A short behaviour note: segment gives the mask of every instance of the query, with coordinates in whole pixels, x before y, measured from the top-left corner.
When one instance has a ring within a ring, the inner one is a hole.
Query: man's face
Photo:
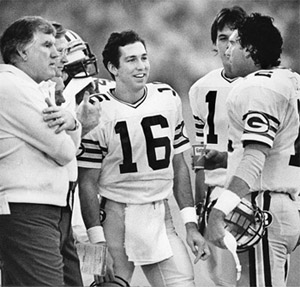
[[[226,24],[222,30],[218,30],[217,35],[216,44],[216,48],[219,55],[224,66],[225,65],[229,65],[229,61],[228,57],[226,57],[225,53],[229,43],[229,38],[234,30],[230,29]]]
[[[136,42],[119,48],[121,55],[119,61],[119,66],[116,70],[116,82],[121,82],[131,90],[136,91],[143,89],[148,80],[150,69],[150,65],[145,47],[141,42]]]
[[[67,51],[68,43],[65,37],[64,36],[55,40],[55,46],[59,54],[59,55],[57,58],[56,76],[58,77],[62,77],[63,73],[62,71],[65,64],[68,62],[67,57]]]
[[[251,67],[252,69],[253,62],[251,58],[244,47],[243,49],[240,44],[239,39],[238,31],[234,29],[234,31],[229,38],[229,45],[225,53],[229,60],[231,66],[231,70],[232,74],[236,77],[244,77],[249,74]]]
[[[46,34],[41,32],[35,32],[33,41],[25,47],[25,50],[27,57],[26,61],[24,65],[24,68],[29,76],[38,83],[42,81],[47,80],[55,76],[56,72],[56,61],[58,54],[54,44],[55,44],[55,40],[54,35],[50,34]]]

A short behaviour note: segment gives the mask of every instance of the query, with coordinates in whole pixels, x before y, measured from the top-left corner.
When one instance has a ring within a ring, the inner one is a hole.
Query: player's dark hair
[[[63,26],[63,25],[57,22],[53,21],[51,23],[54,27],[56,31],[56,35],[55,38],[58,39],[59,39],[65,36],[66,32],[66,30]]]
[[[273,25],[274,18],[262,15],[259,13],[253,13],[248,17],[246,19],[242,26],[238,28],[239,39],[241,47],[248,49],[254,62],[264,69],[280,65],[280,57],[282,50],[283,40],[279,30]]]
[[[226,25],[231,29],[233,30],[237,28],[243,21],[247,14],[240,6],[234,6],[231,8],[223,8],[216,16],[211,27],[211,39],[213,44],[216,44],[217,37],[218,31],[221,31],[225,26]]]
[[[45,19],[39,16],[26,16],[17,20],[10,25],[4,32],[1,37],[0,42],[0,48],[2,57],[5,64],[14,64],[18,55],[18,49],[24,48],[25,46],[33,41],[34,35],[37,31],[47,34],[52,34],[55,36],[56,32],[55,29],[51,23]]]
[[[103,64],[109,72],[108,68],[108,64],[109,62],[117,68],[119,67],[119,63],[120,53],[119,47],[122,47],[136,42],[140,42],[144,45],[145,49],[146,47],[145,41],[134,31],[132,30],[128,30],[119,33],[117,32],[112,33],[109,38],[106,44],[102,53],[103,59]],[[114,75],[110,73],[113,79],[114,79]]]

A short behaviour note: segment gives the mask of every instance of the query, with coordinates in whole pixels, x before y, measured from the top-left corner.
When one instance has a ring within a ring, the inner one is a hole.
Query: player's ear
[[[244,52],[245,58],[251,58],[250,48],[251,49],[253,48],[251,47],[246,47],[248,48],[244,48]]]
[[[109,71],[109,72],[115,76],[118,74],[118,69],[110,62],[109,61],[107,66]]]
[[[23,47],[17,47],[17,52],[21,59],[25,62],[26,62],[28,57],[27,53],[28,54],[26,49],[22,46]]]

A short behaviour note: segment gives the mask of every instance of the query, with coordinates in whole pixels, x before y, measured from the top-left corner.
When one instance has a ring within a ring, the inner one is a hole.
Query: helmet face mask
[[[229,231],[235,238],[237,242],[237,253],[243,252],[249,249],[259,242],[259,241],[263,236],[267,227],[268,227],[271,222],[271,215],[268,211],[263,211],[258,207],[252,204],[247,200],[243,198],[238,206],[225,217],[225,222],[226,224],[225,229]],[[216,202],[216,199],[209,204],[207,211],[206,220],[207,220],[210,212]]]
[[[68,30],[65,35],[68,42],[68,52],[67,57],[68,61],[65,65],[63,71],[68,74],[68,78],[84,78],[92,76],[98,74],[98,69],[96,56],[93,54],[88,44],[81,39],[77,34],[72,31]]]

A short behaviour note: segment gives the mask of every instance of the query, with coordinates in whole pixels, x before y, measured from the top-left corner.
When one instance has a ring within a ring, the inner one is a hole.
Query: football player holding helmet
[[[225,218],[225,222],[226,224],[225,229],[229,231],[233,235],[237,242],[237,252],[243,252],[249,249],[259,242],[259,241],[263,236],[265,232],[267,227],[271,224],[272,220],[272,216],[269,212],[261,210],[259,207],[247,200],[248,199],[243,198],[237,207],[232,210]],[[202,217],[203,217],[201,221],[204,220],[207,222],[212,207],[216,204],[217,198],[208,204],[207,210],[204,211]]]

